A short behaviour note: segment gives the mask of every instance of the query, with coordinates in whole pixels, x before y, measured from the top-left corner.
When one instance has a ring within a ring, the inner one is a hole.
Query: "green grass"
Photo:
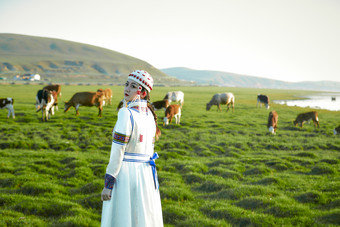
[[[256,110],[256,94],[263,93],[269,95],[272,99],[292,99],[294,95],[311,93],[306,91],[269,90],[238,88],[205,87],[155,87],[151,97],[153,101],[161,100],[168,90],[182,90],[185,94],[185,102],[182,112],[181,125],[163,126],[161,121],[165,115],[162,110],[157,111],[162,134],[154,149],[159,153],[160,158],[156,161],[159,178],[164,222],[166,226],[333,226],[340,225],[340,152],[340,138],[332,133],[333,128],[340,124],[339,113],[334,111],[319,110],[320,128],[316,130],[312,124],[307,124],[301,129],[292,124],[297,114],[311,109],[271,104],[271,110],[276,110],[279,115],[279,124],[276,136],[269,134],[266,125],[269,111],[264,108]],[[103,186],[103,179],[109,158],[112,132],[117,116],[116,107],[122,96],[123,87],[110,86],[113,91],[113,106],[105,106],[102,119],[97,117],[98,110],[94,107],[80,107],[80,116],[76,117],[74,108],[64,114],[62,101],[67,101],[76,91],[96,91],[100,86],[62,86],[63,96],[55,115],[47,122],[41,122],[41,113],[36,113],[34,104],[36,92],[42,86],[36,85],[0,85],[0,97],[12,96],[15,100],[16,119],[7,119],[7,110],[0,110],[0,226],[99,226],[101,214],[100,194]],[[235,112],[226,112],[226,107],[222,106],[223,112],[217,112],[214,105],[210,111],[205,111],[205,105],[216,92],[232,91],[236,97]]]

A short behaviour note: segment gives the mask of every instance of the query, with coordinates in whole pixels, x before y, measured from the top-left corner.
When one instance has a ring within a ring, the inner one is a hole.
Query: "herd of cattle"
[[[95,106],[99,109],[98,117],[102,116],[103,105],[112,105],[112,90],[108,88],[106,89],[99,89],[95,92],[76,92],[67,103],[65,101],[64,112],[67,112],[72,107],[74,107],[76,111],[76,115],[79,115],[79,106],[86,106],[88,107]],[[151,104],[156,111],[162,109],[166,112],[163,121],[163,125],[169,125],[174,117],[175,121],[175,124],[180,124],[181,112],[184,101],[184,93],[181,91],[174,91],[172,92],[168,92],[162,100],[153,102]],[[51,115],[54,115],[54,108],[58,109],[58,97],[61,97],[61,85],[55,84],[57,85],[48,85],[37,91],[36,100],[36,112],[42,111],[42,121],[47,121]],[[233,94],[229,92],[227,93],[218,93],[213,96],[209,103],[206,104],[206,111],[210,110],[212,105],[216,105],[218,111],[221,111],[221,105],[226,105],[228,112],[231,106],[233,113],[234,111],[235,98]],[[319,127],[318,113],[315,111],[310,111],[312,112],[300,113],[293,122],[295,126],[299,125],[302,129],[304,122],[313,121],[315,127]],[[8,112],[7,119],[11,114],[14,119],[15,118],[14,107],[13,109],[14,99],[12,98],[0,98],[0,109],[7,108]],[[278,122],[278,113],[274,111],[269,112],[267,127],[272,134],[276,133]],[[257,97],[257,107],[262,107],[263,103],[268,110],[270,108],[269,103],[269,96],[260,94]],[[340,125],[333,130],[333,134],[340,134]],[[117,111],[123,106],[123,100],[117,105]],[[178,104],[171,104],[171,102],[178,102]]]
[[[219,111],[221,111],[221,109],[220,105],[227,105],[227,111],[229,110],[230,106],[234,109],[235,98],[233,94],[231,93],[223,93],[219,94],[215,94],[209,103],[207,103],[206,110],[210,110],[211,106],[213,105],[217,105]],[[318,113],[315,111],[310,111],[312,112],[302,113],[297,116],[297,117],[293,122],[295,126],[299,125],[302,129],[304,122],[309,122],[311,119],[314,123],[315,127],[317,126],[319,127]],[[269,113],[267,127],[269,131],[273,134],[275,135],[278,124],[278,114],[276,111],[272,111]],[[264,104],[268,110],[270,108],[269,103],[269,97],[266,95],[258,94],[257,99],[257,107],[262,107],[262,104]],[[340,133],[340,126],[339,126],[333,130],[334,134],[336,134]]]

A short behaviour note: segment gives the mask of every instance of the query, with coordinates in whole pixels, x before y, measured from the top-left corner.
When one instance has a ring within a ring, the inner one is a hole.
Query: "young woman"
[[[119,110],[116,124],[113,131],[113,138],[110,157],[105,176],[105,185],[101,195],[103,203],[101,225],[107,227],[115,226],[120,227],[136,226],[151,227],[153,226],[158,227],[163,226],[162,210],[155,161],[158,157],[157,153],[154,153],[154,146],[157,118],[152,108],[148,104],[149,94],[153,86],[153,80],[150,74],[142,70],[137,70],[130,74],[124,88],[124,102],[123,107]]]

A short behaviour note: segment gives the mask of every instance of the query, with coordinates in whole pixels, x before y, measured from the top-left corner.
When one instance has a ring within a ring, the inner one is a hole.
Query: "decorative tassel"
[[[133,106],[135,102],[138,102],[138,109],[141,114],[141,105],[140,107],[141,103],[141,100],[140,95],[142,88],[140,85],[138,88],[137,94],[133,100],[129,103],[127,107]],[[124,101],[125,103],[125,100]]]

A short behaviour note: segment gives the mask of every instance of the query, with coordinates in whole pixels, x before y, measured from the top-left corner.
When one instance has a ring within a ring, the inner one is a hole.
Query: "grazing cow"
[[[168,92],[163,99],[166,100],[168,100],[169,105],[170,105],[172,101],[177,102],[179,102],[181,107],[183,106],[184,100],[184,93],[181,91],[174,91],[172,92]]]
[[[111,105],[112,103],[112,90],[110,88],[106,88],[104,91],[106,96],[106,98],[108,105]]]
[[[181,110],[181,106],[178,104],[173,104],[168,106],[165,112],[164,122],[163,125],[169,125],[171,122],[173,117],[175,117],[175,122],[176,124],[180,124]]]
[[[56,108],[57,111],[58,109],[58,101],[57,96],[61,97],[62,93],[61,95],[61,85],[57,84],[50,84],[52,85],[48,85],[43,88],[44,89],[51,91],[55,91],[57,95],[55,98],[56,98],[54,105]]]
[[[60,98],[62,94],[61,93],[61,85],[57,84],[50,84],[52,85],[48,85],[43,88],[44,89],[50,90],[51,91],[55,91]]]
[[[267,127],[272,134],[276,134],[276,132],[278,121],[278,115],[276,111],[272,111],[269,113]]]
[[[157,110],[162,109],[166,110],[166,109],[169,105],[169,104],[168,100],[162,100],[160,101],[152,102],[151,104],[154,109]]]
[[[109,88],[105,88],[107,89],[102,90],[104,89],[98,89],[97,92],[102,92],[104,95],[104,101],[103,105],[111,105],[112,103],[112,90]]]
[[[319,129],[319,125],[318,114],[316,111],[312,111],[310,112],[302,113],[298,115],[295,121],[293,122],[295,126],[298,124],[299,124],[301,128],[303,127],[303,123],[306,121],[314,120],[313,121],[315,129],[317,125]]]
[[[333,130],[334,135],[339,134],[340,134],[340,125]]]
[[[55,97],[57,97],[57,93],[54,91],[52,91],[45,89],[41,90],[38,90],[36,97],[36,112],[42,111],[42,121],[47,121],[49,118],[49,114],[55,115],[54,114],[54,109]],[[45,120],[44,118],[45,115]]]
[[[72,106],[75,107],[77,117],[79,114],[79,107],[81,106],[85,106],[90,107],[94,106],[98,107],[99,111],[99,112],[98,116],[101,117],[102,116],[103,104],[104,94],[101,92],[78,92],[73,95],[71,99],[67,102],[65,102],[64,112],[67,112]]]
[[[221,105],[227,105],[227,110],[228,112],[231,105],[233,111],[234,113],[234,106],[235,98],[233,94],[234,93],[216,93],[212,98],[209,103],[206,104],[206,110],[209,111],[212,105],[217,105],[218,109],[217,110],[222,112],[220,104]]]
[[[267,110],[268,109],[270,108],[269,103],[269,97],[266,95],[259,94],[257,97],[257,108],[260,103],[260,107],[262,108],[262,103],[265,104]]]
[[[97,92],[98,94],[98,92],[101,93],[102,93],[103,97],[103,106],[107,105],[106,104],[106,95],[104,90],[102,89],[98,89]]]
[[[9,97],[7,98],[1,98],[0,101],[0,107],[1,109],[5,108],[8,109],[8,113],[7,118],[9,118],[12,113],[12,118],[15,118],[14,107],[13,109],[14,99]]]

